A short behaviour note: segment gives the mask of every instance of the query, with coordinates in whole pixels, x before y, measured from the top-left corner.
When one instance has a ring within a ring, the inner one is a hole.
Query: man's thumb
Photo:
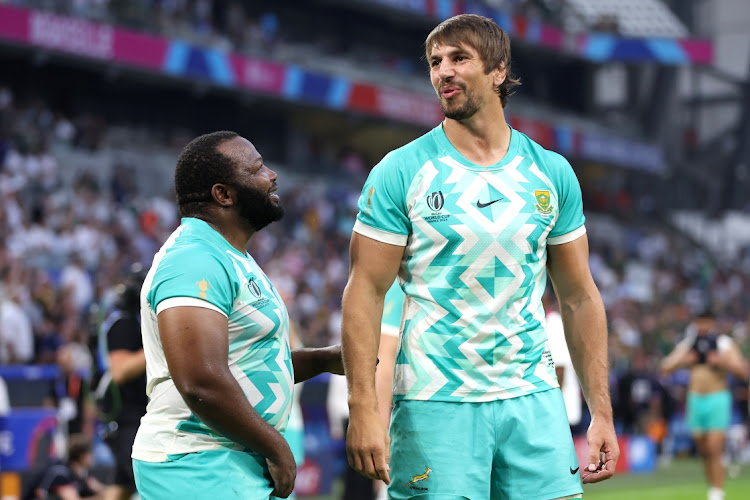
[[[600,454],[597,448],[590,447],[589,454],[589,463],[586,467],[589,472],[594,472],[598,469],[600,460]]]

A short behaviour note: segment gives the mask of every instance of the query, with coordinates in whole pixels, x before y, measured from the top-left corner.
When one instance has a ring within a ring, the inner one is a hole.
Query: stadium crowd
[[[59,163],[56,150],[96,150],[108,135],[109,125],[100,115],[67,116],[50,108],[42,98],[15,102],[13,89],[0,86],[0,364],[55,363],[62,349],[72,352],[75,368],[89,374],[93,365],[95,331],[114,300],[116,287],[134,261],[149,265],[154,254],[179,221],[168,186],[162,186],[162,196],[143,196],[123,166],[114,166],[106,184],[93,172],[79,174],[73,182],[62,182],[72,166]],[[650,434],[660,443],[671,433],[670,419],[684,411],[686,379],[680,372],[669,378],[659,377],[658,362],[683,335],[694,313],[710,304],[718,314],[720,328],[747,350],[750,327],[750,279],[750,248],[730,262],[718,261],[684,236],[665,226],[638,217],[639,209],[621,201],[587,196],[587,210],[592,272],[604,299],[610,326],[610,364],[616,418],[623,431]],[[366,173],[356,152],[346,156],[349,183],[325,173],[292,186],[282,186],[288,217],[254,237],[249,251],[283,293],[305,346],[319,346],[339,342],[340,302],[348,271],[348,245],[356,209],[357,191]],[[747,419],[747,386],[735,386],[735,422]],[[165,145],[161,148],[176,155],[182,144]]]

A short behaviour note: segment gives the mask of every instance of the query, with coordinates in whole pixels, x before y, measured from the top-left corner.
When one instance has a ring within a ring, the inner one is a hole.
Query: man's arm
[[[54,497],[63,500],[81,500],[82,498],[79,493],[76,487],[72,484],[67,484],[58,487],[54,489]],[[89,500],[97,500],[101,498],[101,495],[98,494],[93,497],[89,497]]]
[[[342,302],[342,348],[349,393],[350,422],[347,434],[347,451],[350,465],[356,470],[372,479],[381,479],[389,485],[388,464],[389,438],[379,416],[375,385],[375,376],[384,298],[396,276],[405,247],[382,243],[354,232],[350,246],[350,269],[349,280],[345,289]]]
[[[292,361],[294,372],[294,379],[295,383],[302,382],[325,372],[339,375],[343,375],[344,371],[341,353],[341,346],[337,344],[332,346],[321,348],[307,348],[297,349],[292,351]]]
[[[140,335],[140,324],[136,319],[126,315],[114,322],[107,333],[107,339],[109,367],[113,382],[119,385],[134,379],[144,374],[146,370],[145,354],[141,346]]]
[[[667,375],[679,369],[690,367],[696,363],[698,359],[697,354],[690,348],[695,338],[688,336],[676,345],[672,352],[665,357],[660,363],[660,367],[662,374]]]
[[[228,364],[228,322],[225,316],[213,310],[199,307],[173,307],[158,313],[159,331],[169,370],[176,387],[191,410],[204,423],[219,433],[238,443],[263,455],[267,460],[275,489],[273,495],[285,497],[292,492],[296,471],[296,465],[291,450],[281,434],[255,411],[229,369]]]
[[[592,418],[587,437],[589,448],[589,465],[582,472],[583,483],[599,482],[613,476],[620,453],[614,429],[608,379],[607,325],[603,302],[591,275],[588,262],[588,238],[584,235],[563,245],[548,245],[548,269],[559,302],[567,344],[569,348],[573,365],[580,381]],[[600,460],[601,452],[605,455]]]
[[[735,342],[731,341],[726,350],[710,353],[707,358],[707,362],[711,365],[722,369],[730,373],[741,381],[747,381],[750,374],[750,367],[742,355],[740,350]]]
[[[146,372],[146,366],[145,355],[143,349],[136,351],[131,351],[124,349],[119,349],[109,352],[109,367],[113,382],[120,385],[138,377]]]

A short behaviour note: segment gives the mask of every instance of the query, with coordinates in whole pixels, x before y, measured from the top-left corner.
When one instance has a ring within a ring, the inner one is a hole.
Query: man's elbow
[[[200,405],[211,399],[217,392],[215,379],[212,375],[194,374],[187,376],[183,376],[173,377],[175,386],[188,406],[192,409],[194,405]]]
[[[572,293],[562,297],[560,297],[559,302],[561,313],[569,313],[574,314],[583,308],[589,306],[602,304],[601,296],[595,286],[588,288],[581,288]]]

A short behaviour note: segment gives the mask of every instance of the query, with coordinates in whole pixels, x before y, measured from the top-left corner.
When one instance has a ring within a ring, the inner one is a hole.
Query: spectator
[[[104,485],[88,473],[93,465],[93,457],[92,444],[89,438],[80,434],[74,434],[69,437],[67,460],[55,460],[46,464],[34,473],[22,495],[23,500],[31,500],[57,498],[61,500],[78,500],[84,498],[101,499]]]
[[[89,384],[88,371],[91,367],[92,359],[86,347],[76,343],[69,343],[62,346],[57,352],[57,362],[60,372],[59,376],[50,385],[50,392],[45,404],[56,407],[58,412],[58,424],[61,428],[63,435],[68,435],[84,433],[90,437],[93,433],[93,408],[89,396]]]
[[[20,294],[17,287],[8,287],[4,291],[0,290],[0,364],[28,363],[34,358],[34,340],[31,322],[28,316],[20,304]]]
[[[146,394],[146,361],[141,338],[139,293],[145,273],[140,263],[130,267],[130,275],[124,284],[120,285],[119,301],[116,308],[108,317],[102,326],[108,357],[109,374],[115,387],[111,396],[115,400],[109,416],[116,425],[110,427],[111,431],[107,438],[107,443],[116,459],[114,483],[107,488],[106,496],[108,500],[128,500],[136,491],[135,480],[130,456],[134,440],[141,418],[145,414],[148,401]]]

